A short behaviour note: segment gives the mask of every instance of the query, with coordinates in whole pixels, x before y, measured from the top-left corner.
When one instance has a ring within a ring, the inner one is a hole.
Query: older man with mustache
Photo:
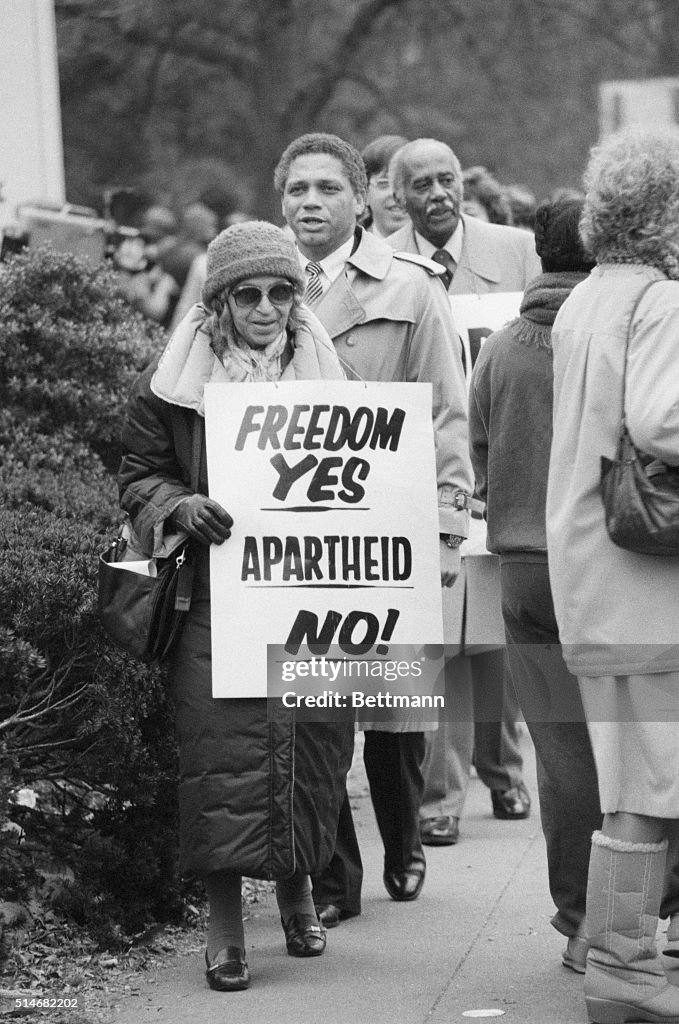
[[[522,760],[518,745],[518,706],[510,683],[504,681],[504,651],[492,650],[469,657],[463,654],[449,660],[446,669],[448,691],[446,705],[458,709],[459,720],[442,722],[438,732],[427,734],[427,752],[424,765],[425,793],[420,813],[422,841],[427,845],[453,845],[459,838],[459,820],[464,804],[474,749],[477,772],[491,791],[493,812],[500,820],[526,818],[530,811],[530,798],[522,779]],[[460,162],[450,147],[439,140],[423,138],[405,144],[391,159],[390,174],[394,194],[409,216],[411,221],[386,239],[395,250],[419,254],[445,266],[444,280],[449,294],[477,294],[521,291],[542,271],[531,235],[519,229],[485,222],[462,214],[463,174]],[[477,722],[465,721],[465,709],[472,709],[475,696],[483,695],[486,706],[500,709],[501,721],[486,721],[488,714],[477,713]],[[464,640],[462,625],[451,622],[455,613],[449,612],[447,627],[449,641]]]

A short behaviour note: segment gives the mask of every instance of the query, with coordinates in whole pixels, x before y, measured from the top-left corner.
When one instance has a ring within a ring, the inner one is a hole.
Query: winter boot
[[[673,834],[669,839],[665,872],[664,891],[660,909],[660,917],[669,919],[662,951],[670,960],[664,963],[666,973],[670,972],[674,976],[679,975],[679,835]]]
[[[679,958],[679,913],[671,915],[665,938],[665,945],[663,951],[664,954],[673,958]]]
[[[650,1022],[654,1024],[679,1024],[679,990],[667,983],[655,943],[667,847],[667,843],[631,843],[612,839],[596,831],[592,839],[587,895],[586,925],[590,943],[584,987],[589,1019],[596,1024],[626,1024],[630,1022]]]

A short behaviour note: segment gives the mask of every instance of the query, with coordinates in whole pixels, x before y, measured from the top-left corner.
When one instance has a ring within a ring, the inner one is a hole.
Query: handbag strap
[[[641,301],[653,285],[660,283],[657,281],[652,281],[647,283],[638,296],[634,304],[629,318],[625,341],[624,362],[623,366],[622,387],[622,427],[626,430],[626,400],[627,370],[628,350],[631,337],[633,320]]]
[[[174,605],[175,611],[187,612],[190,608],[194,573],[194,559],[188,556],[190,545],[184,551],[181,561],[177,563],[179,570]],[[194,493],[198,493],[198,488],[202,449],[203,430],[200,418],[196,415],[194,419],[192,434],[192,449],[190,475],[190,485]]]

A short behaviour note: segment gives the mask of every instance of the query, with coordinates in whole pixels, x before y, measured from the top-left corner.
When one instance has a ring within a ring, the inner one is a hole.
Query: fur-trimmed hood
[[[204,416],[204,386],[208,383],[228,382],[229,378],[222,364],[211,347],[209,324],[211,316],[203,305],[197,304],[191,308],[172,335],[160,358],[158,366],[151,380],[151,389],[156,396],[172,404],[192,409]],[[318,319],[305,305],[297,312],[300,324],[293,336],[293,356],[283,372],[281,380],[312,379],[344,379],[345,375],[340,364],[330,337]]]

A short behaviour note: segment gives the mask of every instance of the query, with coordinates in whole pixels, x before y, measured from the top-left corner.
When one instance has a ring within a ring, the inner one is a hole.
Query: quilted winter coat
[[[353,748],[354,721],[297,723],[293,712],[265,699],[214,699],[211,690],[209,549],[197,545],[191,609],[166,669],[176,706],[176,725],[179,748],[180,860],[182,871],[203,877],[216,870],[231,870],[254,878],[281,879],[297,871],[319,873],[333,853],[339,811]],[[125,452],[119,475],[121,506],[129,515],[142,550],[149,555],[162,551],[166,518],[191,490],[189,485],[193,433],[197,427],[204,439],[203,386],[208,380],[219,380],[223,369],[210,347],[205,312],[199,305],[190,312],[171,339],[159,361],[151,365],[136,382],[129,401],[123,439]],[[344,377],[329,339],[312,313],[307,315],[305,327],[295,336],[294,354],[281,379],[336,379]],[[199,492],[208,493],[204,442],[199,477]],[[258,636],[258,623],[252,623],[253,644]]]

